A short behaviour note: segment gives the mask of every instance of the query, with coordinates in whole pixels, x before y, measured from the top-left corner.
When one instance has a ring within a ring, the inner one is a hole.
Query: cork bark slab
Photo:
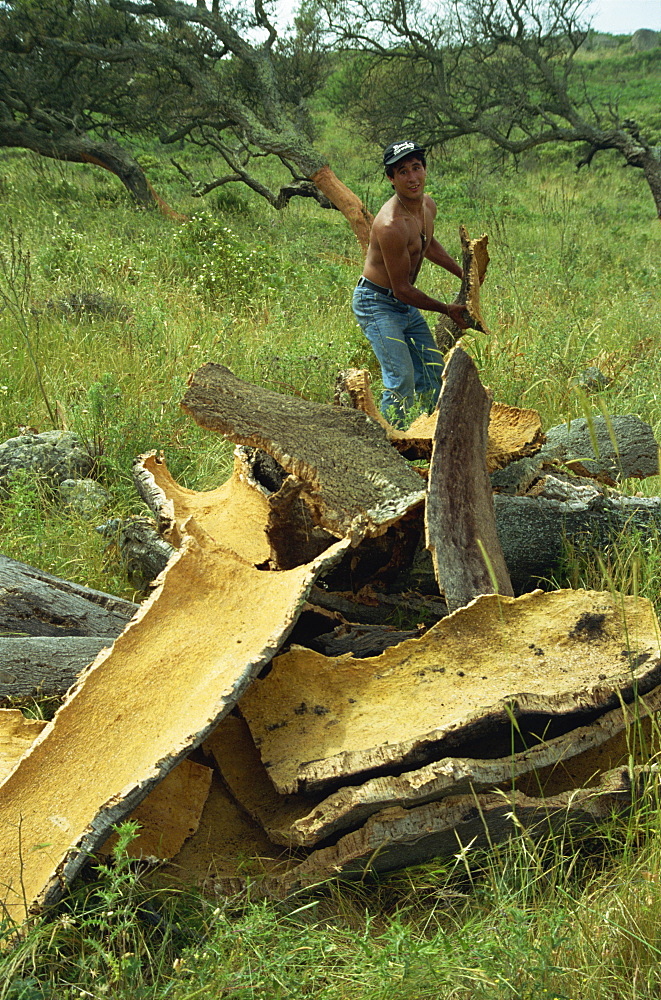
[[[485,849],[507,840],[524,828],[529,837],[537,838],[553,831],[567,832],[568,828],[587,827],[628,809],[642,788],[644,769],[635,770],[636,785],[633,789],[628,766],[608,772],[594,788],[573,790],[544,798],[530,798],[519,792],[501,792],[454,796],[409,810],[395,807],[372,816],[362,828],[343,837],[335,845],[315,851],[290,873],[291,882],[305,884],[335,873],[359,873],[368,869],[383,871],[425,862],[438,857],[455,855],[462,847],[471,850]]]
[[[431,463],[425,517],[427,547],[431,553],[437,583],[450,611],[466,605],[480,594],[498,593],[513,597],[513,590],[497,533],[492,488],[486,466],[486,447],[491,395],[482,385],[473,359],[457,344],[448,358],[442,377],[442,387],[438,403],[438,417]]]
[[[289,833],[293,823],[306,815],[318,800],[302,796],[284,796],[279,794],[270,780],[244,720],[236,715],[227,715],[203,744],[203,749],[212,756],[226,785],[235,799],[245,810],[265,831],[271,841],[276,844],[289,845],[295,842]]]
[[[495,757],[507,754],[511,714],[540,738],[549,738],[589,721],[581,712],[597,716],[619,704],[619,691],[628,702],[634,680],[642,696],[661,682],[658,624],[651,605],[646,600],[586,591],[559,591],[551,593],[534,592],[515,599],[486,595],[440,621],[419,639],[410,639],[376,657],[355,660],[350,654],[332,659],[299,647],[276,659],[268,676],[254,683],[239,704],[271,779],[282,794],[300,791],[315,793],[378,775],[409,770],[451,754],[484,757],[484,751],[461,752],[462,744],[500,732],[504,747]]]
[[[199,744],[232,706],[289,633],[318,574],[343,553],[349,542],[338,542],[314,563],[283,573],[262,573],[232,553],[191,536],[171,561],[157,589],[109,651],[102,652],[57,713],[0,788],[0,881],[2,902],[9,917],[20,922],[27,912],[56,900],[87,857],[106,839],[113,824],[127,816],[147,794],[191,749]]]
[[[540,415],[536,410],[513,407],[503,403],[493,402],[489,417],[486,458],[487,468],[490,473],[502,468],[516,460],[537,453],[544,444],[545,436],[542,431]],[[336,397],[338,401],[343,391],[347,393],[353,407],[366,413],[384,428],[389,441],[401,453],[410,459],[430,459],[438,416],[437,411],[419,416],[406,431],[391,426],[376,407],[370,386],[370,372],[365,369],[350,369],[340,374],[336,388]]]
[[[218,775],[214,772],[209,794],[203,810],[198,829],[169,864],[158,870],[156,882],[170,884],[196,885],[211,894],[239,892],[246,887],[246,881],[261,876],[283,875],[300,861],[300,856],[292,855],[291,851],[273,844],[259,825],[239,806]]]
[[[547,796],[596,783],[602,774],[632,759],[638,763],[645,763],[654,753],[653,714],[661,709],[661,687],[657,687],[633,707],[625,706],[615,709],[588,725],[509,756],[492,760],[450,757],[399,776],[374,778],[361,785],[344,787],[310,808],[305,814],[293,819],[293,809],[281,816],[273,809],[259,817],[274,841],[310,847],[343,831],[355,828],[375,813],[389,807],[400,806],[407,809],[450,796],[513,787],[531,797]]]
[[[19,709],[0,709],[0,782],[2,782],[15,767],[20,759],[32,745],[37,737],[46,725],[44,721],[27,719]]]
[[[177,548],[181,544],[182,526],[191,516],[216,541],[256,566],[269,559],[270,548],[266,533],[269,511],[267,498],[251,479],[245,462],[239,454],[235,456],[232,475],[222,486],[210,491],[197,492],[181,486],[170,474],[163,456],[154,451],[139,456],[134,465],[133,474],[137,489],[156,517],[160,531],[167,540]]]
[[[144,858],[164,860],[171,859],[181,850],[186,840],[196,832],[199,826],[201,815],[209,793],[213,772],[211,768],[185,758],[156,786],[127,818],[140,824],[139,834],[127,847],[128,856],[139,859]],[[117,841],[117,834],[112,834],[99,849],[98,853],[107,855],[111,853]]]
[[[312,512],[312,522],[339,536],[377,536],[424,499],[425,491],[419,475],[390,446],[383,430],[359,411],[314,403],[295,397],[285,396],[239,380],[224,366],[208,363],[193,374],[181,406],[201,426],[223,434],[234,442],[262,449],[272,456],[287,473],[306,483],[306,490],[301,495]]]
[[[600,775],[631,759],[639,763],[649,760],[654,751],[652,729],[653,715],[661,709],[661,687],[657,687],[633,706],[620,706],[587,725],[502,758],[490,759],[450,757],[399,775],[373,778],[362,784],[347,786],[328,796],[280,795],[270,781],[244,720],[236,715],[226,716],[204,744],[204,749],[212,754],[225,783],[249,815],[261,825],[274,843],[310,848],[325,840],[361,826],[374,813],[393,806],[410,808],[453,795],[515,787],[529,796],[554,795],[567,790],[594,784]]]

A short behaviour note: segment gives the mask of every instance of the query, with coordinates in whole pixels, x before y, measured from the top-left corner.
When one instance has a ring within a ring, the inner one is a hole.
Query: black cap
[[[415,154],[425,154],[425,149],[412,140],[407,140],[390,144],[384,151],[383,156],[384,168],[393,165],[408,156]]]

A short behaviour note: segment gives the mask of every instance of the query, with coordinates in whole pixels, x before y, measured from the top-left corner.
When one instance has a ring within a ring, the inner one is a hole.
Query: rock
[[[634,52],[639,52],[648,51],[658,46],[661,41],[661,33],[650,29],[642,28],[634,32],[631,39],[631,47]]]
[[[23,469],[30,473],[46,478],[54,487],[66,480],[87,478],[93,467],[93,460],[81,441],[74,433],[64,431],[54,430],[36,434],[30,433],[9,439],[0,445],[0,486],[7,486],[15,473],[19,470]]]
[[[97,515],[107,507],[110,499],[108,493],[93,479],[86,478],[84,479],[67,479],[60,483],[59,492],[63,502],[68,508],[84,517],[93,517]]]
[[[597,392],[607,388],[612,384],[613,379],[607,376],[596,366],[589,366],[574,379],[572,380],[572,384],[579,386],[588,392]]]

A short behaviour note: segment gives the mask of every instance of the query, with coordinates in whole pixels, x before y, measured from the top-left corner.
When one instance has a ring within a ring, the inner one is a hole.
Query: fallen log
[[[44,572],[25,564],[0,555],[0,636],[118,636],[138,609],[138,605],[120,598],[79,585]]]
[[[581,418],[550,428],[547,432],[543,453],[545,458],[559,461],[579,476],[590,477],[613,487],[624,478],[643,478],[659,475],[659,447],[651,426],[633,414],[620,416]]]
[[[18,638],[0,638],[0,699],[64,695],[84,670],[95,658],[102,649],[112,646],[115,636],[92,637],[88,636],[31,636]]]
[[[450,354],[443,373],[425,513],[427,548],[431,551],[437,583],[450,611],[466,605],[480,594],[498,593],[513,597],[513,591],[496,529],[493,495],[486,465],[487,430],[492,399],[480,381],[474,362],[458,344]]]
[[[568,542],[585,552],[588,548],[603,549],[626,533],[630,536],[637,532],[644,538],[654,537],[661,529],[661,498],[643,498],[596,494],[587,502],[566,502],[538,497],[514,496],[497,493],[494,497],[497,532],[514,590],[519,594],[528,591],[543,581],[548,581],[557,571],[565,554]]]

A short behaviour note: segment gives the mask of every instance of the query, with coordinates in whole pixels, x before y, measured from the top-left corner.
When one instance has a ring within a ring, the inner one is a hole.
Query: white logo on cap
[[[408,141],[403,143],[393,144],[393,152],[396,154],[403,150],[415,148],[415,143]]]

